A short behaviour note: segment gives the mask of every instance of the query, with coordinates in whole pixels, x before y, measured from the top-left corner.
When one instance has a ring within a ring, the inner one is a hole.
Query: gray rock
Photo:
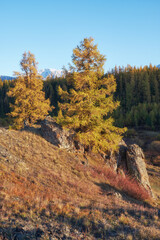
[[[104,154],[103,158],[105,159],[107,165],[109,166],[116,171],[122,174],[124,174],[128,172],[139,181],[148,192],[153,196],[148,176],[144,159],[144,155],[142,150],[139,146],[135,144],[129,145],[127,146],[125,142],[122,140],[119,145],[119,150],[117,153],[111,154],[113,153]],[[48,116],[46,119],[41,122],[41,133],[43,137],[54,145],[67,150],[70,151],[74,152],[78,150],[84,153],[85,149],[84,146],[74,140],[74,132],[69,130],[64,129],[59,125],[56,123],[52,117]]]
[[[122,194],[118,193],[120,192],[116,192],[115,191],[114,196],[120,200],[122,200],[123,199]]]
[[[144,154],[142,150],[138,145],[134,144],[127,146],[126,157],[128,171],[132,176],[136,178],[145,189],[153,196],[151,188],[149,181],[148,173],[147,172],[145,163],[144,158],[145,160]]]
[[[41,133],[44,138],[49,142],[58,147],[61,148],[65,149],[69,151],[73,151],[73,152],[78,150],[80,151],[84,151],[84,147],[81,144],[74,140],[74,132],[66,129],[64,129],[59,125],[56,123],[52,117],[48,116],[41,123]]]
[[[117,152],[113,153],[111,153],[111,152],[103,156],[103,157],[105,160],[107,164],[107,165],[113,169],[115,169],[113,170],[119,172],[123,171],[126,172],[127,170],[126,159],[126,155],[127,147],[126,143],[122,140],[119,144],[119,148]]]
[[[119,145],[119,150],[117,154],[116,153],[117,165],[117,172],[123,172],[121,171],[126,172],[127,172],[128,168],[127,170],[126,154],[127,150],[127,145],[124,140],[122,140]]]
[[[148,174],[146,169],[145,158],[144,154],[142,150],[138,145],[134,144],[128,145],[122,140],[119,145],[119,149],[117,153],[110,157],[108,157],[107,161],[107,165],[108,165],[113,168],[116,172],[121,174],[124,175],[129,173],[132,176],[137,179],[137,180],[148,192],[152,197],[154,197],[149,181],[149,179]]]

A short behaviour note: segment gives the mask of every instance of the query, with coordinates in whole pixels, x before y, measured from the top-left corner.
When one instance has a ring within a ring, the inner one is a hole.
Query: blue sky
[[[0,0],[0,75],[12,75],[14,71],[21,71],[19,63],[24,52],[29,50],[35,54],[39,69],[46,68],[50,68],[61,69],[63,65],[67,66],[71,61],[72,50],[78,45],[83,38],[92,36],[95,40],[101,53],[107,56],[107,60],[105,66],[105,72],[116,66],[125,66],[129,64],[132,66],[142,66],[150,64],[156,65],[160,64],[160,0],[79,0],[29,0],[25,1],[19,0]]]

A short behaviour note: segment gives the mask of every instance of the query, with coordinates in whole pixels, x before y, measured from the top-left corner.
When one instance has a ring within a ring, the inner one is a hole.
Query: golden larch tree
[[[37,120],[43,120],[50,110],[51,110],[50,103],[49,99],[45,100],[45,93],[42,91],[43,87],[43,81],[41,75],[38,74],[37,68],[37,64],[35,58],[35,56],[30,52],[26,53],[26,51],[23,55],[22,61],[20,62],[21,68],[24,73],[20,73],[14,72],[17,77],[15,81],[14,87],[10,89],[9,93],[8,91],[8,96],[13,97],[14,97],[14,104],[11,104],[12,111],[10,115],[14,120],[14,126],[18,129],[23,128],[25,124],[30,125],[34,124]]]
[[[68,82],[72,81],[74,88],[68,92],[59,87],[59,92],[64,102],[64,103],[59,104],[60,110],[57,118],[57,122],[66,127],[74,130],[76,134],[75,138],[86,146],[90,146],[94,152],[105,152],[110,151],[112,152],[116,150],[125,130],[114,126],[114,121],[112,117],[113,111],[119,106],[119,102],[113,100],[113,95],[116,89],[116,81],[113,75],[109,75],[108,77],[103,77],[104,72],[103,68],[105,61],[105,56],[100,53],[92,38],[85,38],[73,51],[72,59],[74,65],[71,72],[68,73],[67,78]]]

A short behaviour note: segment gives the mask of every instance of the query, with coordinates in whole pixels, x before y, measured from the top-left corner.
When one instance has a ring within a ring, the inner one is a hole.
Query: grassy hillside
[[[0,166],[1,194],[0,192],[1,206],[0,239],[160,239],[160,212],[158,202],[151,200],[144,190],[132,180],[121,175],[117,175],[105,165],[101,157],[93,154],[87,156],[89,164],[85,165],[86,159],[81,153],[70,153],[54,146],[41,137],[37,128],[31,131],[16,131],[0,128]],[[160,167],[148,164],[149,174],[152,179],[153,189],[154,193],[160,194],[157,190],[158,185],[154,186],[154,179],[159,179]]]

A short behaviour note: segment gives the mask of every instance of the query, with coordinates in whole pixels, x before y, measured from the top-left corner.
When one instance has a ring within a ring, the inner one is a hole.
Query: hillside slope
[[[16,131],[0,128],[0,161],[1,191],[0,195],[1,201],[1,206],[0,239],[160,239],[160,212],[158,208],[150,205],[151,201],[145,194],[142,189],[137,187],[134,182],[130,182],[122,176],[118,176],[109,169],[105,165],[100,157],[93,154],[87,156],[89,164],[85,165],[86,159],[81,153],[70,153],[54,146],[41,137],[38,129],[34,129],[30,131]],[[138,199],[133,199],[134,194]]]

